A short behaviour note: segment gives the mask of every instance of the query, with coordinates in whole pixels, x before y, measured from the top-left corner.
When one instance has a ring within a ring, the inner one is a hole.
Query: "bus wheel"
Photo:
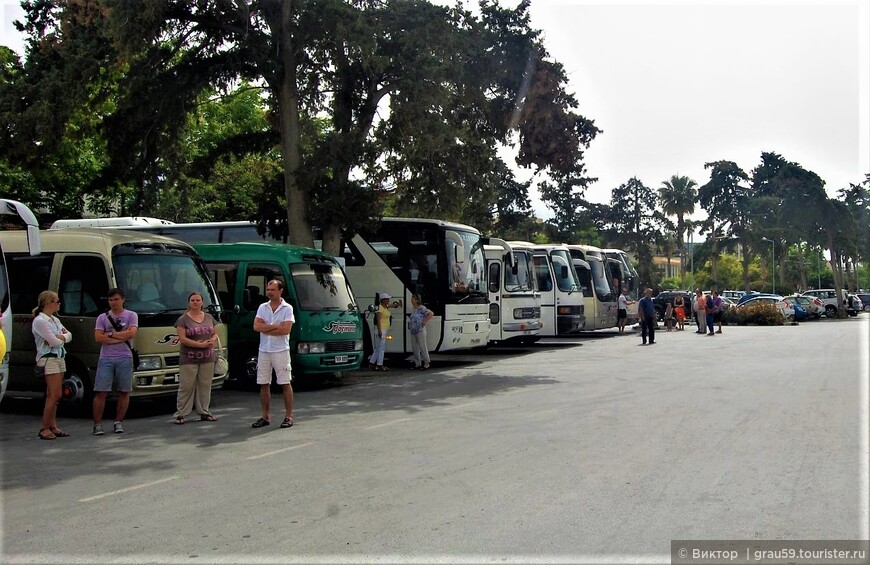
[[[67,405],[86,411],[92,409],[93,393],[93,386],[88,376],[87,371],[76,362],[69,363],[69,365],[61,385],[61,402]]]

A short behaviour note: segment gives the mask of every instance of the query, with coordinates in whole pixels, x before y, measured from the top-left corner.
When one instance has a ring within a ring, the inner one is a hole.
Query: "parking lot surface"
[[[863,314],[856,319],[823,321],[784,327],[727,327],[713,338],[687,332],[658,332],[656,345],[641,347],[638,333],[601,332],[565,340],[549,339],[530,347],[435,355],[430,372],[395,369],[387,374],[361,371],[322,386],[305,385],[296,393],[295,427],[250,429],[260,410],[256,392],[218,390],[212,399],[216,422],[172,425],[172,401],[134,405],[125,435],[91,436],[89,420],[63,417],[61,424],[73,437],[39,442],[39,401],[4,400],[0,415],[2,460],[2,562],[299,562],[668,562],[671,539],[867,539],[868,320]]]

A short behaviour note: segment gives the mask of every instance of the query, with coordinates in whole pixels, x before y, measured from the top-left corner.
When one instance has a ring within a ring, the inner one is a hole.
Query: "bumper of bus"
[[[465,349],[485,346],[488,342],[490,330],[490,323],[488,319],[472,322],[457,320],[447,320],[444,324],[444,334],[439,351],[443,351],[457,349]]]
[[[538,320],[525,320],[514,322],[502,324],[502,332],[522,335],[533,335],[538,333],[543,327],[543,323]]]
[[[582,331],[585,327],[586,317],[582,314],[576,314],[572,315],[561,315],[557,316],[557,335],[561,335],[575,333]]]

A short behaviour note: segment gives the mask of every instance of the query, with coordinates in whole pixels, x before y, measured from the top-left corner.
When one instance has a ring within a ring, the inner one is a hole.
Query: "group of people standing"
[[[698,329],[696,333],[712,336],[722,333],[721,319],[725,304],[715,289],[710,295],[705,295],[702,290],[697,289],[692,301],[692,305]],[[657,314],[653,301],[651,288],[646,288],[643,296],[638,302],[638,313],[641,329],[642,345],[655,344],[655,331],[657,327]],[[663,316],[667,331],[672,331],[676,321],[676,330],[683,330],[685,319],[685,303],[683,298],[677,294],[673,304],[667,303]],[[630,304],[627,298],[620,296],[619,309],[620,316],[624,316],[621,304]],[[619,327],[619,332],[623,333],[624,321]],[[716,323],[719,328],[714,330]]]
[[[113,432],[122,435],[133,382],[134,356],[132,341],[138,332],[138,314],[124,307],[125,294],[120,288],[113,288],[107,293],[108,311],[97,317],[93,337],[101,346],[94,382],[93,417],[93,436],[104,436],[102,421],[107,395],[114,389],[118,396]],[[187,310],[175,322],[180,352],[179,363],[179,386],[176,403],[175,424],[184,424],[190,413],[195,410],[201,421],[213,422],[217,420],[210,410],[212,380],[215,374],[215,345],[218,340],[215,318],[203,310],[204,303],[202,294],[195,291],[189,294]],[[293,425],[292,405],[293,399],[289,335],[295,320],[292,306],[282,298],[283,284],[281,280],[271,280],[266,287],[268,301],[259,306],[254,323],[254,330],[261,334],[256,378],[260,389],[262,415],[252,425],[253,429],[270,425],[270,389],[272,370],[276,375],[277,384],[282,387],[285,409],[281,427],[288,428]],[[72,341],[73,336],[56,315],[62,304],[56,292],[45,290],[37,298],[38,305],[33,311],[32,331],[36,346],[36,365],[42,370],[46,386],[46,396],[39,439],[50,440],[71,435],[58,427],[56,414],[61,395],[62,378],[67,369],[65,345]]]
[[[721,319],[724,308],[724,304],[717,290],[712,291],[711,295],[705,295],[701,289],[697,289],[693,302],[697,329],[696,333],[711,336],[722,333]],[[718,329],[714,330],[715,324],[718,324]]]

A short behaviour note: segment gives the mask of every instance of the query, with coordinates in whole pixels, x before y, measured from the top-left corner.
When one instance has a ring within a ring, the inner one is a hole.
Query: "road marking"
[[[400,419],[371,426],[362,429],[366,430],[371,430],[392,425],[399,423],[405,422],[411,420],[411,418],[404,418]]]
[[[79,500],[79,502],[88,502],[104,498],[115,495],[133,491],[145,488],[169,481],[175,480],[180,478],[178,475],[137,485],[85,498]]]
[[[309,442],[293,446],[292,446],[277,450],[256,455],[248,457],[247,460],[252,460],[261,458],[289,451],[308,446],[312,445],[316,442]]]
[[[449,410],[462,408],[477,404],[479,403],[478,401],[474,401],[468,403],[446,407],[444,410]]]

